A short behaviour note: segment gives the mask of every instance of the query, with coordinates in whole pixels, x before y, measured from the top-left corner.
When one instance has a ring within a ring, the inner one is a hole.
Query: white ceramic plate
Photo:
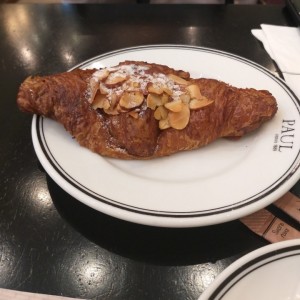
[[[169,157],[145,161],[126,161],[104,158],[78,145],[62,126],[51,120],[34,116],[32,126],[32,137],[37,156],[47,172],[64,190],[80,201],[95,209],[115,217],[142,224],[167,227],[188,227],[209,225],[236,219],[260,209],[276,200],[293,186],[299,178],[300,121],[299,114],[299,102],[283,81],[272,75],[269,71],[250,61],[235,55],[211,49],[188,46],[172,45],[154,45],[119,50],[95,57],[76,67],[87,68],[113,66],[124,60],[140,60],[164,64],[190,72],[192,77],[203,77],[219,79],[238,87],[250,87],[269,90],[277,98],[279,110],[275,118],[253,133],[237,141],[221,139],[201,149],[177,154]]]
[[[295,240],[285,241],[263,247],[244,256],[225,269],[212,283],[199,298],[199,300],[235,300],[239,299],[248,300],[265,300],[269,299],[276,300],[300,300],[300,239]]]

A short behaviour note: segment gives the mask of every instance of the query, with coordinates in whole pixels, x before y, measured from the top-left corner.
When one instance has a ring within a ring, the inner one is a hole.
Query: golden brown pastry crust
[[[198,86],[203,96],[213,100],[213,104],[194,110],[190,110],[190,117],[187,126],[180,130],[172,128],[161,130],[154,116],[154,111],[143,104],[139,110],[137,118],[130,115],[130,110],[114,115],[107,114],[101,109],[93,109],[90,102],[90,80],[96,70],[82,70],[78,69],[68,72],[55,75],[40,77],[30,77],[25,80],[20,87],[17,99],[18,105],[22,111],[41,115],[52,118],[60,122],[71,135],[83,146],[95,152],[105,156],[124,159],[147,159],[169,155],[181,151],[195,149],[208,144],[220,137],[240,137],[249,132],[254,130],[273,117],[277,110],[276,100],[268,91],[249,89],[238,89],[223,82],[212,79],[191,79],[188,72],[177,71],[166,66],[141,62],[125,62],[121,64],[135,64],[149,66],[152,72],[158,72],[164,74],[174,74],[181,77]]]

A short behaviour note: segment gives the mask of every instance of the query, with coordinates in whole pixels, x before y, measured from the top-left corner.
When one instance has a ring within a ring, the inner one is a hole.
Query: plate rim
[[[247,203],[238,205],[234,204],[228,206],[227,210],[217,211],[211,208],[210,213],[204,213],[204,210],[196,212],[186,213],[176,213],[152,211],[139,208],[130,209],[130,205],[121,204],[117,205],[111,203],[117,201],[105,201],[106,196],[100,195],[101,199],[95,199],[92,195],[88,195],[95,201],[101,201],[105,205],[112,206],[116,209],[126,210],[130,214],[136,214],[141,215],[154,220],[138,220],[133,216],[121,216],[117,213],[118,216],[112,213],[107,213],[113,216],[129,221],[146,225],[165,227],[188,227],[203,226],[221,223],[236,219],[236,215],[241,216],[237,212],[245,207],[249,207],[253,202],[257,202],[263,198],[266,199],[275,192],[278,193],[277,198],[283,195],[286,190],[280,192],[281,187],[289,181],[288,189],[292,187],[298,179],[295,173],[299,172],[300,160],[296,167],[294,162],[299,160],[299,152],[292,164],[293,168],[291,166],[286,173],[288,173],[285,179],[268,191],[267,195],[261,191],[257,194],[263,194]],[[116,55],[135,51],[158,49],[172,49],[201,51],[205,51],[211,53],[217,53],[228,57],[233,58],[248,64],[265,73],[279,84],[291,97],[298,105],[298,113],[300,108],[299,100],[293,92],[282,79],[275,76],[267,69],[260,65],[243,57],[217,49],[187,45],[165,44],[157,45],[146,45],[124,48],[119,49],[95,56],[78,64],[68,71],[75,69],[96,61]],[[34,142],[34,147],[40,160],[44,161],[44,157],[41,156],[38,147],[44,146],[40,136],[34,136],[39,130],[43,117],[38,116],[34,116],[32,122],[32,134]],[[103,212],[103,207],[101,210],[87,201],[83,201],[77,194],[61,186],[60,180],[53,172],[53,170],[49,171],[50,166],[44,166],[48,174],[52,174],[52,179],[66,191],[78,200],[95,209]],[[275,200],[270,199],[259,208],[262,208]],[[57,169],[59,177],[62,175]],[[207,220],[211,217],[215,220]],[[258,210],[257,206],[253,211]],[[218,214],[218,220],[215,219]],[[231,210],[231,214],[227,213]],[[65,180],[64,175],[62,179]],[[50,160],[46,157],[48,161]],[[178,221],[173,221],[177,219]]]
[[[250,273],[263,266],[269,263],[271,263],[279,259],[284,259],[291,256],[300,256],[300,239],[294,239],[282,241],[272,244],[267,245],[252,251],[246,254],[235,261],[222,271],[208,287],[200,296],[197,300],[210,300],[221,299],[233,286]],[[259,264],[255,269],[251,269],[251,266],[255,266],[255,265]],[[238,276],[244,272],[248,272],[240,277],[240,279]],[[293,251],[297,251],[297,254],[292,254]],[[233,280],[237,277],[239,278],[236,281]]]

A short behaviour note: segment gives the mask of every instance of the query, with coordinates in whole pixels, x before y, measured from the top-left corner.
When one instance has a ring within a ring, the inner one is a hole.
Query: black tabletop
[[[264,23],[279,25],[293,25],[285,8],[281,6],[245,5],[148,5],[144,4],[128,5],[72,5],[68,4],[48,5],[31,5],[8,4],[0,6],[0,89],[1,93],[0,130],[0,287],[24,291],[92,299],[197,299],[221,271],[242,255],[267,244],[265,240],[255,235],[238,220],[218,225],[198,228],[172,229],[143,226],[116,219],[89,208],[67,194],[48,176],[39,163],[34,151],[31,138],[31,116],[20,113],[15,103],[18,86],[26,76],[34,74],[47,74],[64,71],[85,60],[105,52],[131,46],[154,44],[184,44],[208,47],[226,51],[239,55],[258,63],[276,74],[276,67],[261,45],[251,34],[250,30]],[[299,182],[291,191],[300,195]]]

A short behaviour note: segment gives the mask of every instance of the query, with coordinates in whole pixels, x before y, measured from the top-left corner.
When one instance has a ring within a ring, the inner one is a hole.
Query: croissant
[[[121,159],[147,159],[170,155],[176,152],[195,149],[206,145],[221,137],[240,137],[256,129],[274,116],[277,110],[277,102],[270,92],[263,90],[256,90],[252,88],[242,89],[231,86],[221,81],[203,78],[197,79],[191,78],[189,73],[162,65],[132,61],[125,61],[114,67],[97,70],[93,69],[86,70],[76,69],[72,71],[54,75],[29,77],[21,84],[17,97],[17,104],[22,111],[45,116],[56,120],[61,123],[70,134],[77,140],[79,144],[101,155]]]

